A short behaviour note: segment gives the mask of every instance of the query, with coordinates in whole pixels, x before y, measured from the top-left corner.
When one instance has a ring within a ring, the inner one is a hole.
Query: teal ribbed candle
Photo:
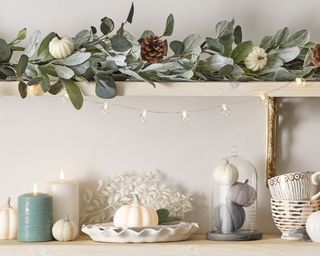
[[[42,193],[30,193],[19,196],[18,201],[18,211],[19,215],[18,220],[18,240],[22,242],[34,242],[49,241],[53,239],[52,234],[52,227],[53,223],[52,216],[52,198],[50,195]]]

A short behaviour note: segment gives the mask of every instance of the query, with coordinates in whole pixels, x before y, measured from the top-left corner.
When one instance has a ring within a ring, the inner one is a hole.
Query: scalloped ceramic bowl
[[[192,223],[182,222],[176,225],[163,225],[146,227],[138,228],[117,228],[113,226],[113,223],[91,224],[82,226],[82,232],[90,236],[91,239],[98,242],[130,243],[143,243],[166,242],[188,240],[192,234],[196,232],[199,228],[199,225],[196,223]]]

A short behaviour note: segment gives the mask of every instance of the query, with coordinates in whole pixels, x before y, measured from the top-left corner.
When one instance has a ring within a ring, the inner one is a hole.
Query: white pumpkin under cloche
[[[238,175],[238,170],[234,165],[230,164],[228,160],[226,159],[224,159],[224,163],[223,163],[214,169],[213,176],[216,182],[217,181],[219,184],[224,185],[232,185],[236,182],[237,182],[239,174]]]
[[[251,53],[245,58],[244,63],[246,67],[250,70],[255,71],[261,70],[266,66],[267,62],[267,55],[266,51],[262,48],[255,46],[254,48],[253,46]]]
[[[49,51],[52,56],[56,59],[62,59],[67,57],[73,53],[74,51],[74,40],[68,37],[62,37],[62,38],[57,35],[57,36],[52,39],[49,44]]]
[[[133,196],[133,203],[129,205],[125,205],[119,208],[115,214],[114,219],[114,226],[117,227],[137,227],[154,226],[158,225],[158,216],[156,210],[152,207],[146,204],[141,203],[137,195],[135,193]]]
[[[10,240],[18,238],[17,237],[17,225],[18,221],[17,212],[10,204],[10,198],[8,198],[8,200],[6,204],[0,209],[0,239],[6,239]]]
[[[59,241],[63,241],[64,242],[73,240],[77,238],[79,231],[79,230],[76,224],[71,220],[67,217],[65,219],[61,219],[59,220],[53,225],[52,232],[54,238]]]
[[[312,213],[308,218],[306,224],[306,230],[311,240],[314,242],[320,243],[320,211],[319,211]]]

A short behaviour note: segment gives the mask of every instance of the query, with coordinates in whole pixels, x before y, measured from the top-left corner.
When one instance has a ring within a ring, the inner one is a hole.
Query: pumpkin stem
[[[67,214],[64,220],[67,221],[69,221],[69,214]]]
[[[9,196],[7,200],[7,205],[10,206],[11,198]]]
[[[249,179],[244,179],[246,180],[242,183],[247,184],[249,181]]]
[[[60,40],[63,38],[61,37],[60,37],[56,32],[56,37]]]
[[[229,164],[229,162],[227,158],[225,158],[222,160],[224,163],[225,164]]]
[[[134,193],[132,193],[132,203],[140,203],[140,201],[138,195]]]

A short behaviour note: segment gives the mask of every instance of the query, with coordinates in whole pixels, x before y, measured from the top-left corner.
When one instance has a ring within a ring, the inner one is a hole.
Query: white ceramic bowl
[[[295,172],[277,176],[269,179],[268,183],[271,195],[273,199],[284,200],[309,200],[313,194],[311,181],[311,177],[314,172]]]
[[[320,210],[320,200],[309,201],[309,200],[302,201],[298,201],[282,200],[271,199],[271,205],[272,215],[274,222],[277,227],[282,233],[281,238],[287,240],[298,240],[294,237],[290,237],[289,232],[293,229],[301,227],[305,227],[308,218],[310,214],[319,210]]]

